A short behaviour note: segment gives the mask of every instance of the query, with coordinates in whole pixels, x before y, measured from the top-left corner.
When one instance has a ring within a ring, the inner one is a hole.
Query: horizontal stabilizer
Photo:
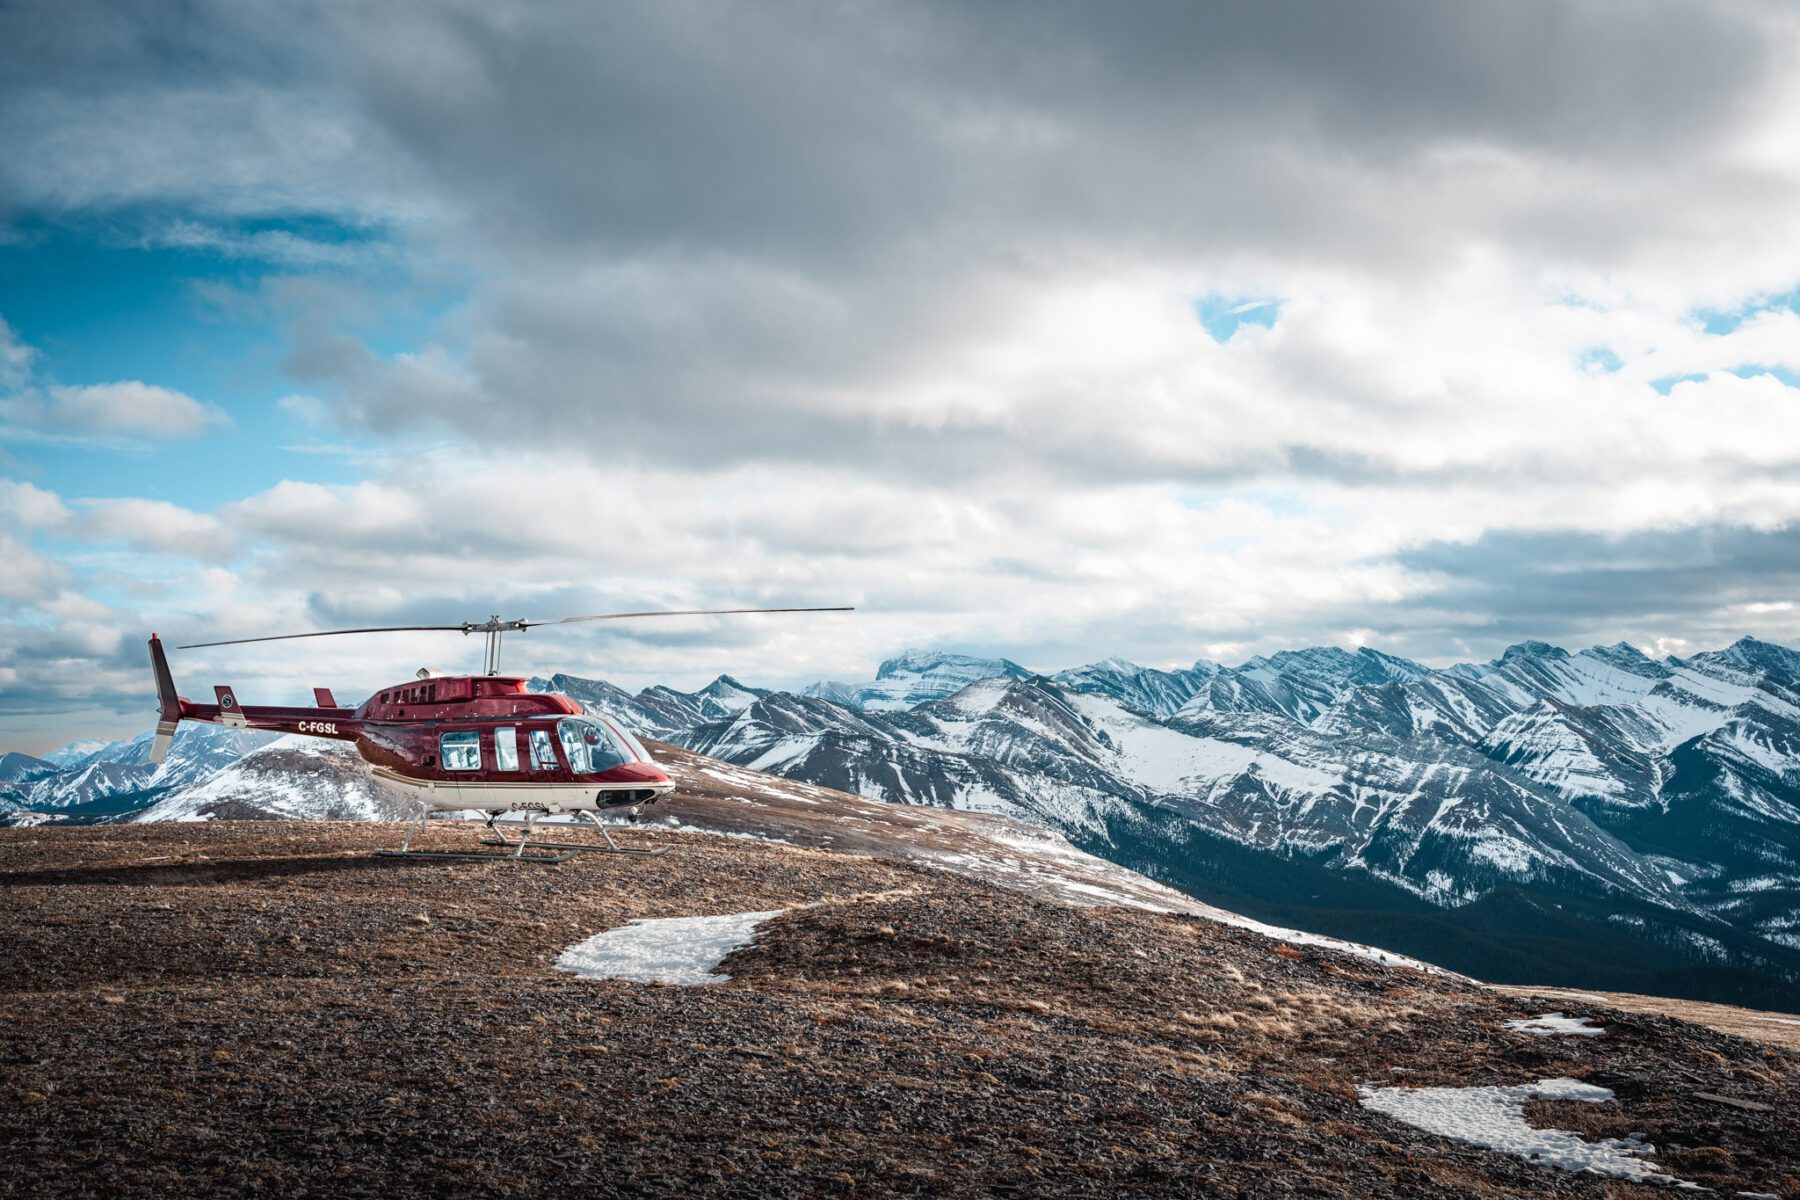
[[[338,707],[330,688],[314,687],[313,692],[316,706],[323,708],[334,708]]]

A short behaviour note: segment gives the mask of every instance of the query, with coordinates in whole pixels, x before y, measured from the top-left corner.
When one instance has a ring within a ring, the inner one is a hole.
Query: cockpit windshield
[[[571,717],[559,721],[558,732],[566,760],[574,774],[600,773],[632,761],[635,756],[604,721],[589,718]]]

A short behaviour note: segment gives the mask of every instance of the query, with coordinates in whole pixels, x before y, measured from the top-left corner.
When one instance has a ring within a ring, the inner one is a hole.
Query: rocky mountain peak
[[[1538,659],[1565,659],[1571,656],[1564,649],[1541,641],[1529,640],[1512,645],[1505,650],[1497,661],[1502,664],[1514,663],[1521,660]]]
[[[1788,683],[1800,682],[1800,653],[1781,645],[1746,636],[1740,639],[1724,650],[1696,655],[1694,660],[1715,662],[1754,672],[1772,675]]]
[[[974,680],[992,675],[1023,679],[1031,674],[1027,669],[1006,659],[991,659],[945,652],[917,649],[910,649],[881,663],[876,674],[877,681],[911,676],[952,674]]]

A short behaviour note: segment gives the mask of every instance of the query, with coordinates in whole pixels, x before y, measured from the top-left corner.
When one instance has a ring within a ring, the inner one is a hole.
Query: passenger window
[[[481,759],[478,730],[443,733],[440,738],[440,752],[443,769],[453,771],[471,771],[481,769]]]
[[[529,736],[532,753],[532,766],[534,770],[556,770],[559,765],[548,729],[536,728],[529,731]]]
[[[505,771],[516,771],[519,766],[516,737],[517,730],[511,726],[494,730],[494,744],[497,769]]]

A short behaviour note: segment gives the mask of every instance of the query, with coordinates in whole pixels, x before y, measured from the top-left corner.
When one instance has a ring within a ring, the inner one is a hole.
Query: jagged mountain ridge
[[[1724,650],[1658,662],[1623,644],[1573,653],[1542,643],[1521,643],[1491,662],[1436,670],[1376,652],[1325,648],[1164,672],[1113,659],[1046,678],[1003,673],[903,711],[846,704],[825,695],[772,694],[727,716],[658,734],[733,762],[884,799],[1003,813],[1058,829],[1083,846],[1218,901],[1277,901],[1282,887],[1223,894],[1206,891],[1207,871],[1246,849],[1271,874],[1285,864],[1373,881],[1385,906],[1397,891],[1443,912],[1517,901],[1533,912],[1577,895],[1592,908],[1582,939],[1615,932],[1691,968],[1741,966],[1800,981],[1800,704],[1800,654],[1748,638]],[[1305,925],[1305,911],[1278,906],[1261,914]],[[905,656],[915,673],[930,674],[928,655]],[[1173,861],[1195,847],[1210,867]]]

